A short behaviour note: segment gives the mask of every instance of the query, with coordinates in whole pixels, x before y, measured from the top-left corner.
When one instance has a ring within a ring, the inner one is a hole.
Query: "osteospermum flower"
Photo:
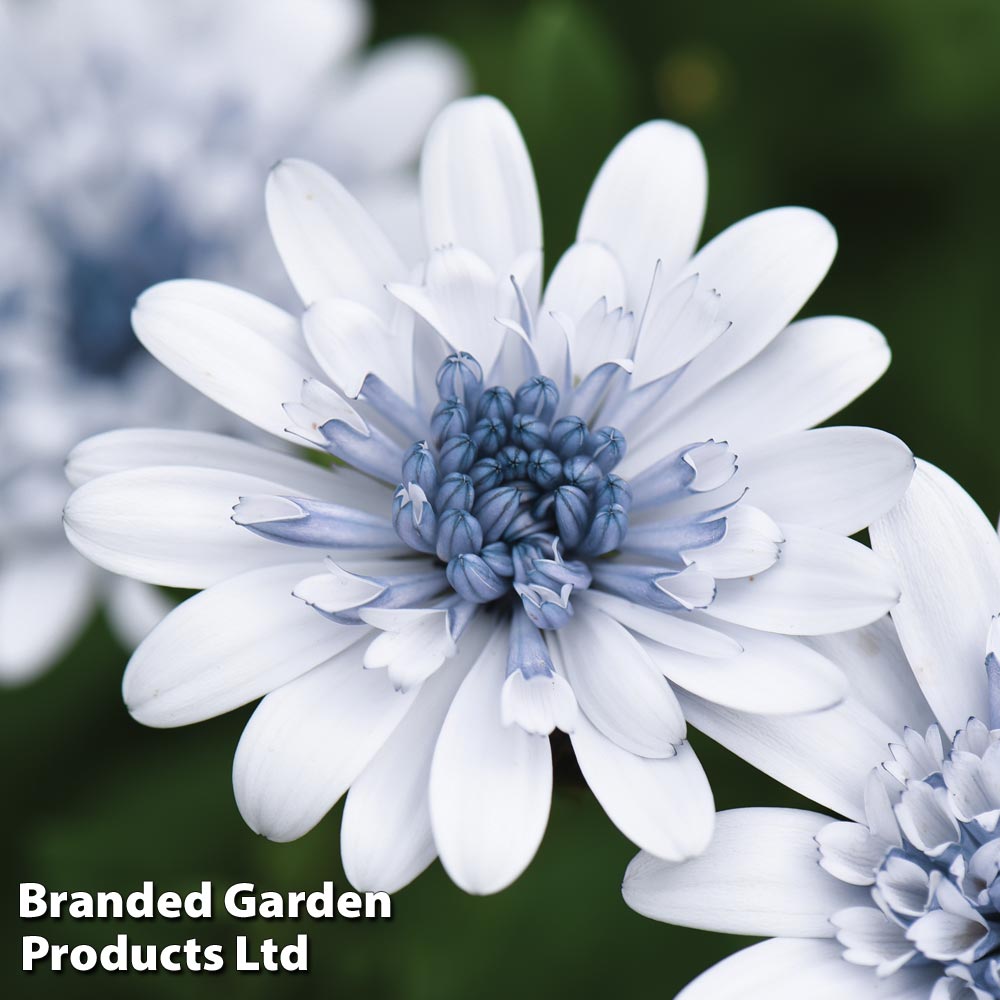
[[[434,114],[459,91],[462,71],[453,53],[433,41],[396,41],[361,57],[367,15],[359,0],[291,0],[283,2],[160,0],[1,0],[0,10],[0,391],[0,683],[29,679],[60,656],[94,606],[95,588],[106,588],[109,614],[130,646],[167,610],[161,597],[124,579],[113,584],[71,551],[58,527],[67,492],[62,466],[68,448],[89,434],[124,425],[234,426],[137,349],[127,318],[136,296],[152,282],[181,275],[224,276],[276,291],[285,282],[268,246],[263,214],[245,208],[259,204],[258,189],[280,150],[314,151],[335,163],[352,188],[403,234],[416,229],[416,190],[404,175]]]
[[[155,355],[205,393],[263,428],[338,459],[326,469],[218,437],[147,432],[100,437],[75,450],[69,471],[82,485],[65,509],[66,530],[77,547],[103,566],[149,580],[207,590],[172,613],[137,650],[124,679],[125,700],[136,719],[159,727],[195,722],[266,694],[244,732],[233,768],[237,802],[252,829],[284,841],[309,831],[349,787],[341,836],[346,871],[356,886],[401,887],[439,855],[450,877],[470,892],[498,891],[524,871],[544,834],[553,786],[549,734],[568,732],[582,773],[609,816],[633,841],[661,857],[678,859],[700,853],[712,835],[713,807],[707,780],[688,743],[675,686],[757,713],[805,712],[838,703],[846,685],[837,667],[790,635],[850,628],[882,616],[899,594],[886,564],[848,536],[896,502],[912,475],[912,456],[896,438],[867,428],[804,429],[838,409],[882,372],[888,356],[882,336],[856,319],[822,318],[786,326],[830,265],[835,243],[829,224],[814,212],[786,208],[753,217],[724,232],[691,259],[705,206],[702,150],[689,130],[661,121],[639,127],[613,151],[589,194],[578,233],[540,296],[541,222],[531,163],[513,118],[495,99],[479,98],[452,104],[433,125],[423,151],[421,181],[428,250],[425,266],[411,273],[380,229],[333,178],[301,160],[280,163],[269,180],[266,205],[278,249],[306,307],[302,321],[248,294],[204,282],[167,282],[142,295],[133,317],[138,336]]]
[[[775,719],[762,726],[734,714],[710,730],[715,737],[779,779],[848,819],[791,809],[739,809],[721,814],[711,850],[692,864],[670,865],[639,854],[625,875],[625,901],[644,914],[678,924],[776,938],[736,954],[701,976],[680,995],[687,1000],[767,997],[938,1000],[985,1000],[1000,997],[1000,644],[1000,539],[970,497],[942,472],[921,462],[908,493],[898,508],[871,527],[873,547],[897,562],[904,596],[892,615],[898,635],[885,623],[824,641],[823,651],[852,671],[856,688],[842,706],[810,718],[810,726]]]

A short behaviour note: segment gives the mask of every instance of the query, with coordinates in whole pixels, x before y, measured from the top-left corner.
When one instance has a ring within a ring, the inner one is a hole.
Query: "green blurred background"
[[[994,451],[996,228],[1000,215],[996,186],[1000,125],[1000,5],[994,0],[857,0],[651,3],[632,0],[471,3],[466,0],[388,0],[375,6],[378,38],[416,32],[438,33],[466,52],[480,89],[504,98],[521,121],[539,176],[550,265],[569,241],[589,182],[609,148],[628,128],[650,117],[666,116],[693,126],[706,146],[711,178],[706,237],[748,213],[779,204],[806,204],[828,215],[840,234],[840,256],[806,312],[860,315],[883,329],[896,355],[889,373],[842,421],[886,427],[961,480],[992,518],[1000,509],[1000,458]],[[289,941],[302,929],[311,934],[311,973],[301,976],[34,974],[17,973],[20,934],[42,932],[57,941],[107,943],[122,929],[137,942],[200,939],[227,944],[247,925],[158,922],[21,925],[12,893],[3,909],[3,938],[12,945],[0,979],[5,996],[199,996],[223,989],[233,995],[441,998],[671,995],[699,971],[745,942],[657,925],[630,912],[621,901],[618,881],[634,851],[569,773],[555,796],[550,829],[537,859],[516,885],[495,898],[468,898],[436,866],[396,897],[392,923],[333,922],[250,927],[250,934]],[[98,619],[72,657],[34,686],[0,697],[0,736],[5,763],[3,857],[10,859],[12,882],[37,879],[55,888],[133,890],[145,879],[182,892],[209,878],[221,889],[235,881],[256,881],[258,888],[311,889],[328,877],[344,885],[338,858],[339,809],[298,844],[274,846],[253,836],[237,815],[230,789],[231,756],[249,709],[182,731],[150,731],[131,721],[120,704],[119,683],[124,657]],[[694,741],[712,777],[719,806],[791,803],[794,797],[695,734]]]

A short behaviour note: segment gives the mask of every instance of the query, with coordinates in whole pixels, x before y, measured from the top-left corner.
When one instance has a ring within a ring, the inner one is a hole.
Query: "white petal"
[[[833,228],[824,217],[809,209],[786,207],[763,211],[731,226],[704,246],[685,269],[685,275],[699,274],[699,282],[721,293],[720,316],[733,324],[729,329],[693,361],[671,393],[670,407],[675,410],[695,398],[758,355],[796,315],[825,276],[836,253],[837,241]]]
[[[356,408],[335,390],[318,379],[310,378],[302,383],[299,394],[294,400],[285,402],[282,407],[291,425],[286,429],[300,446],[303,440],[324,450],[328,443],[320,429],[327,422],[334,419],[341,420],[360,434],[367,437],[369,433],[368,425]]]
[[[668,758],[639,757],[625,750],[601,734],[581,712],[571,737],[576,758],[588,785],[615,826],[638,847],[660,858],[679,862],[701,854],[710,842],[714,827],[714,802],[708,781],[692,748],[686,742],[679,745],[675,756]]]
[[[445,660],[455,655],[457,647],[451,637],[448,621],[448,609],[390,609],[375,608],[358,612],[363,621],[381,630],[365,650],[364,665],[368,669],[387,668],[392,683],[404,689],[420,683],[441,667]]]
[[[547,738],[528,734],[518,726],[503,727],[500,717],[500,696],[506,668],[507,640],[505,625],[495,632],[456,695],[444,723],[434,753],[430,778],[430,809],[435,842],[446,872],[467,893],[489,894],[507,887],[522,873],[536,853],[548,821],[552,787],[551,754]]]
[[[130,712],[139,722],[156,727],[180,726],[210,718],[253,700],[300,675],[369,635],[366,629],[333,623],[291,595],[293,586],[316,565],[299,563],[255,570],[236,576],[188,599],[168,615],[139,646],[128,664],[123,683],[123,697]]]
[[[574,596],[574,602],[581,606],[592,605],[633,631],[665,645],[704,657],[729,657],[741,652],[742,646],[726,632],[678,614],[674,614],[635,604],[619,596],[591,589]]]
[[[360,650],[355,647],[280,687],[262,700],[244,729],[233,763],[233,785],[239,811],[251,829],[273,841],[286,842],[299,838],[319,822],[369,763],[412,705],[414,695],[397,692],[384,674],[363,670]]]
[[[635,372],[631,384],[632,388],[637,388],[679,371],[722,335],[730,326],[728,319],[720,315],[722,298],[718,291],[694,275],[675,285],[672,278],[665,279],[659,271],[643,315],[635,355]]]
[[[157,285],[140,295],[131,317],[137,337],[160,362],[215,402],[271,433],[299,443],[300,439],[286,432],[288,421],[281,404],[299,399],[303,381],[320,373],[303,342],[296,319],[282,310],[252,295],[209,282],[182,279]]]
[[[990,934],[988,927],[983,921],[938,909],[916,920],[907,932],[907,938],[915,943],[918,949],[929,958],[945,962],[957,959],[964,963],[970,963]]]
[[[56,536],[50,544],[8,548],[0,565],[0,686],[27,682],[55,663],[67,649],[85,623],[94,606],[96,573],[90,565]]]
[[[105,582],[105,612],[110,625],[119,641],[126,649],[133,650],[175,606],[175,601],[154,586],[126,577],[109,575]]]
[[[766,512],[746,502],[741,502],[726,514],[726,533],[720,541],[706,548],[688,550],[681,553],[686,562],[694,564],[717,579],[731,579],[752,576],[763,572],[773,566],[778,559],[785,539],[782,530]]]
[[[677,694],[689,723],[756,767],[799,793],[837,813],[859,822],[865,821],[864,792],[869,772],[887,758],[888,745],[897,738],[896,733],[857,700],[850,697],[834,708],[809,715],[771,717],[725,709],[678,689]]]
[[[445,338],[454,349],[467,351],[475,357],[485,372],[489,372],[500,350],[504,337],[504,328],[497,322],[498,288],[496,279],[483,259],[465,248],[449,246],[434,251],[428,261],[425,285],[419,287],[402,284],[392,284],[389,289],[393,295],[412,309]]]
[[[950,795],[952,810],[959,819],[967,823],[977,818],[988,832],[993,832],[1000,812],[1000,789],[996,780],[1000,750],[1000,746],[989,751],[989,756],[984,760],[974,753],[953,749],[944,765],[944,779]]]
[[[280,162],[272,170],[267,183],[266,202],[269,225],[288,275],[304,303],[308,305],[321,298],[345,297],[355,300],[387,319],[391,315],[392,303],[384,288],[385,283],[403,279],[406,270],[394,248],[365,210],[341,184],[318,166],[302,160],[288,159]]]
[[[686,611],[705,608],[711,604],[714,599],[716,591],[716,582],[710,574],[702,571],[692,564],[672,575],[664,575],[655,580],[655,586],[664,593],[678,602]]]
[[[862,628],[825,636],[804,637],[801,641],[839,666],[849,680],[853,694],[896,733],[900,733],[909,726],[923,733],[935,720],[914,678],[889,616]]]
[[[833,920],[838,930],[837,939],[844,948],[843,958],[847,961],[859,965],[873,967],[876,976],[890,976],[915,956],[916,950],[905,938],[905,929],[875,906],[867,905],[848,907],[834,915]]]
[[[910,781],[894,809],[901,829],[906,836],[917,848],[933,857],[937,857],[954,844],[958,843],[961,837],[961,829],[948,803],[948,792],[942,788],[935,788],[922,781]]]
[[[869,886],[874,883],[877,871],[891,845],[870,831],[866,824],[843,821],[829,823],[816,834],[816,841],[820,848],[821,866],[834,878],[854,886]]]
[[[708,174],[702,149],[697,137],[687,128],[667,121],[652,121],[637,127],[620,141],[604,163],[593,184],[582,213],[577,238],[605,243],[620,261],[627,279],[630,308],[640,310],[649,291],[657,261],[668,275],[676,271],[686,263],[696,245],[704,217]]]
[[[546,285],[542,305],[542,312],[556,312],[564,314],[576,323],[601,299],[606,299],[608,309],[615,309],[625,304],[625,283],[618,260],[605,244],[591,241],[573,243],[562,255]]]
[[[514,670],[505,680],[501,695],[501,721],[506,726],[516,724],[529,733],[547,737],[557,728],[566,733],[571,733],[575,727],[578,714],[578,705],[573,691],[566,679],[556,674],[551,675],[537,674],[527,678],[520,670]]]
[[[777,563],[759,575],[733,580],[718,580],[716,598],[706,609],[707,615],[736,624],[793,635],[804,635],[837,632],[865,625],[884,615],[900,598],[893,566],[866,547],[850,539],[822,530],[787,524],[782,526],[786,540]]]
[[[921,460],[908,492],[900,505],[871,527],[872,543],[877,552],[893,561],[900,575],[904,594],[892,617],[912,669],[928,701],[949,736],[963,726],[970,716],[989,718],[985,661],[987,637],[993,615],[1000,609],[1000,542],[994,529],[970,496],[946,474]]]
[[[807,319],[790,324],[758,356],[679,412],[673,405],[675,385],[666,404],[671,408],[650,422],[641,441],[630,441],[631,451],[622,464],[622,474],[627,476],[641,470],[677,446],[711,437],[730,440],[741,449],[774,436],[808,428],[831,417],[873,384],[887,369],[891,355],[883,335],[875,328],[859,320],[836,316]],[[725,300],[720,309],[725,315]]]
[[[365,574],[354,572],[331,559],[326,559],[324,572],[307,577],[297,582],[292,591],[294,596],[311,607],[327,613],[333,613],[351,609],[375,599],[385,591],[385,585],[371,579]]]
[[[533,170],[523,139],[510,112],[493,97],[475,97],[454,102],[439,115],[427,134],[421,160],[421,187],[427,241],[430,248],[451,244],[468,248],[484,259],[498,276],[508,275],[516,258],[523,253],[538,250],[542,247],[540,210]]]
[[[412,339],[408,336],[397,336],[376,312],[357,302],[342,298],[318,300],[309,307],[303,317],[303,332],[311,351],[334,384],[350,399],[358,398],[367,375],[374,373],[406,400],[412,399]]]
[[[847,693],[848,681],[835,663],[807,647],[801,640],[724,624],[729,636],[743,647],[742,652],[726,658],[708,658],[640,639],[640,643],[655,665],[669,680],[705,700],[741,711],[777,715],[816,711],[829,708],[841,702]]]
[[[645,853],[635,856],[626,872],[622,889],[626,904],[645,916],[678,925],[726,933],[760,936],[832,937],[835,933],[829,917],[843,907],[863,904],[868,898],[866,891],[840,882],[821,868],[815,835],[831,821],[828,816],[796,809],[750,808],[719,812],[711,844],[704,854],[680,864],[660,860]]]
[[[675,748],[685,737],[684,718],[672,691],[635,638],[623,626],[595,608],[589,608],[556,632],[557,666],[570,683],[580,709],[603,734],[625,750],[644,757],[658,758],[674,756]]]
[[[885,867],[878,873],[878,887],[882,897],[889,906],[898,913],[917,917],[927,911],[932,901],[934,884],[930,873],[917,863],[899,855],[892,855],[886,859]],[[935,878],[940,877],[940,872],[934,872]]]
[[[560,360],[561,356],[556,349],[568,335],[573,374],[581,378],[607,359],[610,344],[595,343],[596,338],[580,337],[581,332],[606,332],[607,328],[590,323],[581,327],[580,322],[599,300],[604,299],[608,309],[613,310],[623,305],[625,298],[625,284],[617,259],[604,245],[594,242],[579,242],[571,245],[559,260],[546,286],[536,334],[536,349],[541,356],[540,363],[543,372],[557,371],[552,365]],[[556,317],[566,317],[570,322],[561,322]]]
[[[113,430],[87,439],[73,449],[67,461],[66,474],[73,486],[79,486],[95,478],[111,473],[152,466],[192,466],[221,471],[226,470],[259,477],[290,486],[295,495],[315,496],[370,509],[373,503],[386,502],[386,488],[366,477],[340,467],[325,468],[293,456],[229,436],[197,431],[149,429],[142,428]],[[361,504],[348,498],[364,498]]]
[[[413,880],[436,856],[429,806],[429,787],[431,763],[437,738],[455,693],[490,635],[490,627],[485,616],[480,616],[464,631],[459,652],[421,686],[412,708],[351,787],[346,800],[341,829],[341,850],[345,872],[352,885],[361,890],[395,891]]]
[[[678,995],[677,1000],[846,1000],[926,1000],[938,972],[925,968],[904,969],[880,980],[871,969],[844,961],[842,945],[830,940],[778,938],[754,945],[729,957],[704,973]]]
[[[201,589],[249,568],[290,562],[290,548],[259,536],[231,521],[233,509],[242,495],[288,493],[289,489],[273,482],[233,472],[181,466],[163,466],[123,471],[92,480],[74,492],[67,503],[64,514],[66,534],[75,547],[90,560],[109,570],[159,585]]]
[[[748,499],[778,521],[819,528],[845,535],[855,534],[892,508],[903,495],[913,475],[914,459],[908,447],[896,437],[875,429],[860,427],[831,427],[791,433],[739,449],[740,478],[749,488]]]

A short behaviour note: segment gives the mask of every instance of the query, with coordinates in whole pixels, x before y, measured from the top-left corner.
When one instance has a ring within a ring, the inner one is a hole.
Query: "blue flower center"
[[[531,376],[512,393],[503,386],[484,387],[481,367],[473,356],[460,352],[449,356],[437,372],[438,403],[431,417],[432,440],[416,441],[405,454],[393,507],[393,525],[400,538],[415,551],[434,554],[445,566],[452,589],[464,600],[480,605],[519,596],[529,618],[540,628],[557,629],[573,614],[569,596],[574,588],[587,588],[592,578],[586,562],[618,549],[626,535],[632,495],[627,481],[611,472],[627,452],[624,435],[614,427],[591,428],[579,415],[559,415],[560,395],[554,381],[542,375]]]

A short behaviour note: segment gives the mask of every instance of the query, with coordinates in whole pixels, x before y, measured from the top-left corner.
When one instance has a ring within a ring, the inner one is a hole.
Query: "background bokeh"
[[[829,277],[805,312],[857,314],[883,329],[895,353],[890,373],[842,420],[885,427],[961,480],[991,517],[1000,510],[1000,457],[996,450],[998,161],[1000,139],[1000,5],[993,0],[821,0],[759,0],[755,3],[616,0],[474,3],[469,0],[386,0],[376,5],[377,37],[417,32],[438,33],[466,52],[480,88],[506,100],[519,119],[534,157],[541,190],[550,265],[570,240],[588,183],[610,147],[630,127],[650,117],[667,116],[693,126],[707,149],[711,181],[706,237],[752,211],[784,203],[810,205],[828,216],[840,232],[840,253]],[[307,976],[103,975],[20,976],[15,892],[7,893],[0,921],[6,951],[0,986],[5,996],[200,996],[204,994],[427,998],[673,995],[690,977],[744,941],[661,926],[636,916],[620,902],[619,879],[634,851],[567,769],[555,799],[549,833],[534,864],[513,888],[487,900],[465,896],[435,867],[397,896],[391,924],[337,921],[297,927],[225,923],[48,924],[38,930],[59,941],[106,943],[123,929],[137,942],[201,939],[226,944],[239,932],[289,941],[299,929],[310,932],[313,968]],[[328,877],[344,885],[338,858],[339,809],[298,844],[274,846],[253,836],[238,817],[230,789],[231,754],[249,709],[183,731],[150,731],[131,721],[120,704],[119,683],[124,657],[98,619],[73,655],[33,687],[0,695],[0,746],[4,772],[0,853],[11,865],[11,883],[35,879],[56,888],[133,890],[145,879],[182,892],[209,878],[219,887],[250,880],[262,888],[311,889]],[[696,735],[693,739],[713,780],[719,806],[793,803],[793,796]]]

